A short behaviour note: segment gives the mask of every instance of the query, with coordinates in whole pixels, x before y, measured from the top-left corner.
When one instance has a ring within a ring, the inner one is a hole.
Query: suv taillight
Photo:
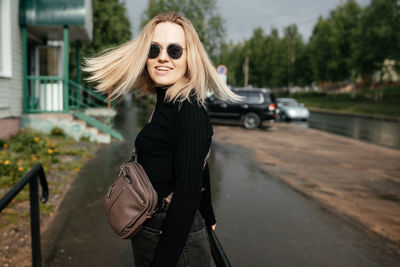
[[[272,111],[276,110],[276,105],[274,104],[269,104],[268,108],[271,112]]]

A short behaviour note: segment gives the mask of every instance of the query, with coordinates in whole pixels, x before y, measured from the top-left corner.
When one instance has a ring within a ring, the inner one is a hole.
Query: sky
[[[345,2],[344,0],[250,0],[217,0],[217,4],[218,10],[224,20],[224,24],[226,31],[226,37],[227,41],[239,42],[250,38],[255,27],[262,27],[267,34],[273,27],[277,28],[281,35],[284,28],[293,23],[297,24],[299,30],[305,41],[310,37],[314,26],[317,21],[319,16],[327,17],[330,11],[335,8],[338,4]],[[147,7],[147,0],[122,0],[125,4],[127,8],[129,18],[131,22],[131,30],[134,37],[139,34],[140,18],[141,14]],[[371,0],[356,0],[360,5],[364,6],[369,4]]]

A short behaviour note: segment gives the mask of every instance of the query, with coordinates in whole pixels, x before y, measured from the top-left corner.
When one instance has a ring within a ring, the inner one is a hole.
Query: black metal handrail
[[[39,177],[42,189],[42,195],[41,202],[45,203],[48,199],[48,185],[42,165],[43,164],[38,163],[0,200],[0,213],[8,205],[25,186],[29,181],[30,195],[30,209],[31,227],[31,231],[32,261],[32,266],[37,267],[41,266],[41,249],[40,234],[39,201],[38,188],[37,177]]]

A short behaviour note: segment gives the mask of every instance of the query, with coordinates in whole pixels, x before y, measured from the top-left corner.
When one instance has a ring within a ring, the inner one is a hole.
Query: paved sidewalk
[[[103,145],[92,160],[88,162],[80,172],[78,177],[62,203],[57,216],[42,236],[44,266],[133,266],[133,258],[129,241],[119,239],[112,231],[105,217],[103,206],[105,190],[118,173],[120,163],[127,158],[136,135],[136,109],[129,108],[129,102],[124,104],[128,107],[121,107],[119,112],[124,114],[124,117],[117,117],[115,126],[124,136],[125,142],[114,142],[109,145]]]

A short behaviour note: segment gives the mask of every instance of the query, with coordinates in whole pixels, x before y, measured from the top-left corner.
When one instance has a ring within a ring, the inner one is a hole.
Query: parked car
[[[237,103],[231,103],[223,102],[214,95],[212,95],[206,99],[206,105],[210,118],[217,118],[238,121],[247,129],[254,129],[260,126],[263,121],[271,120],[275,120],[276,103],[274,95],[271,90],[263,88],[233,88],[232,91],[237,94],[243,97],[243,100]]]
[[[306,121],[308,120],[310,115],[308,109],[302,104],[304,103],[298,103],[295,99],[291,98],[277,98],[277,112],[279,115],[280,120],[284,121],[295,120],[302,120]]]

